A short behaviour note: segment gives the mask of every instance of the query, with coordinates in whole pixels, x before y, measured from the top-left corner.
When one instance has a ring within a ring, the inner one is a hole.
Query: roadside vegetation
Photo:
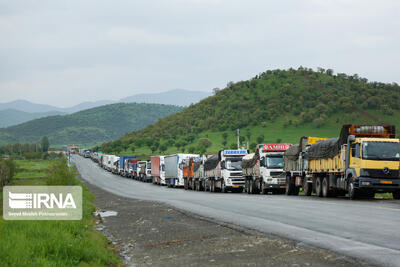
[[[159,120],[157,123],[148,126],[141,130],[132,132],[112,142],[106,143],[94,149],[108,153],[127,154],[158,154],[180,152],[213,153],[223,148],[231,148],[236,147],[236,128],[241,130],[241,143],[254,149],[256,144],[264,142],[277,143],[298,143],[301,136],[337,137],[343,124],[372,123],[372,124],[383,123],[400,126],[400,86],[395,83],[390,84],[371,82],[356,75],[347,75],[343,73],[334,74],[332,70],[299,68],[286,70],[270,70],[260,74],[249,80],[235,83],[230,82],[225,89],[214,88],[215,95],[207,98],[196,104],[191,106],[180,112]]]
[[[0,259],[1,265],[10,266],[98,266],[120,265],[120,261],[118,257],[108,245],[106,238],[99,232],[93,229],[94,221],[93,213],[95,210],[93,203],[95,196],[82,184],[76,178],[76,173],[74,169],[67,166],[65,157],[49,160],[36,160],[16,161],[17,169],[17,175],[9,185],[80,185],[83,189],[83,219],[79,221],[7,221],[0,217]],[[26,173],[37,173],[44,174],[44,177],[27,176]],[[24,170],[25,174],[21,175],[18,170]],[[0,199],[4,198],[0,190]],[[2,206],[0,206],[0,213],[2,214]]]

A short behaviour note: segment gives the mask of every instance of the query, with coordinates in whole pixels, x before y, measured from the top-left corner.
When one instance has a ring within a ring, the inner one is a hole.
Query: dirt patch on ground
[[[298,245],[294,242],[224,223],[218,222],[179,210],[164,204],[150,201],[144,201],[121,197],[107,192],[93,185],[85,183],[96,196],[95,204],[99,211],[115,211],[105,215],[112,215],[104,218],[99,215],[96,228],[104,233],[115,246],[115,252],[119,253],[127,266],[145,266],[149,265],[156,266],[372,266],[365,263],[321,249],[303,247]]]

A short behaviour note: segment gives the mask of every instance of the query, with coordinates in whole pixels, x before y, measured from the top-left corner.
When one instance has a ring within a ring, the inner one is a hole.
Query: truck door
[[[361,156],[361,147],[360,143],[353,143],[352,145],[351,143],[350,160],[349,167],[355,170],[358,177],[360,174]]]

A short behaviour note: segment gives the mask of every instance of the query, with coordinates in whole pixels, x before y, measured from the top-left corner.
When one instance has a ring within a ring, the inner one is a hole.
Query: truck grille
[[[389,172],[385,173],[383,169],[364,169],[368,174],[369,177],[378,178],[399,178],[399,170],[389,170]]]
[[[235,177],[230,177],[231,180],[233,185],[244,185],[245,183],[244,178],[242,177],[239,178]]]
[[[238,172],[240,173],[230,173],[230,176],[237,176],[235,177],[239,176],[242,176],[242,173]]]
[[[270,172],[270,175],[273,177],[279,176],[283,174],[283,172],[279,171],[277,172]]]

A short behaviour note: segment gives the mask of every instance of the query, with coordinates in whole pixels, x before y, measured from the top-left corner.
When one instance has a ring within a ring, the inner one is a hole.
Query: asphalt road
[[[74,155],[72,159],[83,179],[109,192],[126,197],[138,199],[158,201],[204,216],[250,228],[298,241],[300,245],[309,245],[331,250],[344,255],[363,259],[384,266],[400,266],[400,201],[390,200],[369,200],[351,201],[347,199],[323,199],[312,197],[276,195],[265,195],[229,194],[189,191],[181,189],[174,189],[152,185],[117,176],[105,171],[90,160]]]

